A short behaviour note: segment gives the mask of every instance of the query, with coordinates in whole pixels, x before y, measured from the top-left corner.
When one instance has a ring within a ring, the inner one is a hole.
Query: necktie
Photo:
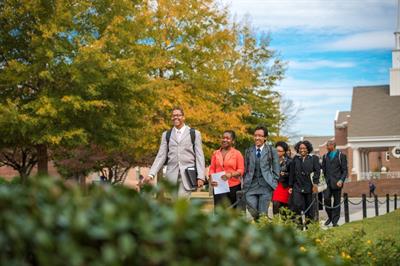
[[[177,130],[177,138],[178,142],[180,142],[181,136],[181,131],[179,130]]]
[[[259,158],[261,157],[261,149],[259,148],[258,147],[256,155],[258,159]]]

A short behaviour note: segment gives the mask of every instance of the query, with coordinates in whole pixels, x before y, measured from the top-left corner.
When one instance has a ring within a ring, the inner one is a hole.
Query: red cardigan
[[[228,152],[225,156],[224,160],[220,149],[216,150],[213,154],[211,159],[211,163],[209,169],[209,175],[219,172],[224,171],[227,173],[236,172],[240,172],[240,176],[243,176],[244,170],[244,159],[242,155],[239,151],[232,147],[231,147]],[[233,177],[228,179],[229,187],[232,187],[240,184],[240,177]]]

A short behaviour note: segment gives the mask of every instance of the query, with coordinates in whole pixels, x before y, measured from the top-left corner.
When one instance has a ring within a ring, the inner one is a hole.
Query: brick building
[[[395,33],[395,48],[392,52],[392,67],[390,70],[390,85],[366,86],[358,86],[353,88],[351,111],[345,111],[337,112],[334,122],[334,137],[338,149],[348,156],[349,174],[352,181],[358,181],[373,178],[400,178],[400,7],[399,5],[397,29]],[[311,141],[316,149],[315,153],[321,156],[326,152],[325,144],[328,139],[324,136],[325,142],[319,137],[302,137]]]
[[[304,136],[300,138],[302,141],[305,140],[309,141],[312,145],[313,146],[313,150],[312,154],[317,155],[321,157],[325,152],[326,154],[326,144],[328,140],[333,140],[334,138],[334,136]]]

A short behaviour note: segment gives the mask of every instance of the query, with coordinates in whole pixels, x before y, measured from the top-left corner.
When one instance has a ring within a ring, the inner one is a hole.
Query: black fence
[[[390,201],[394,202],[394,205],[393,210],[397,210],[397,198],[398,198],[397,194],[394,194],[393,199],[391,199],[389,194],[386,194],[386,198],[383,202],[379,200],[379,199],[375,194],[374,199],[375,200],[368,200],[366,196],[366,194],[362,194],[362,198],[360,202],[356,203],[353,202],[349,200],[347,192],[343,194],[344,200],[343,199],[344,209],[345,221],[346,223],[350,222],[349,205],[349,204],[356,205],[362,204],[363,219],[367,218],[367,203],[374,203],[375,212],[375,216],[379,216],[379,206],[386,204],[386,213],[390,213]]]
[[[343,204],[344,209],[344,213],[345,223],[350,223],[350,205],[358,205],[362,204],[362,209],[363,219],[367,218],[367,204],[370,203],[374,204],[375,216],[379,216],[379,207],[386,204],[386,213],[390,213],[390,202],[394,202],[393,210],[397,210],[397,201],[398,195],[396,194],[391,198],[389,194],[386,194],[386,198],[384,201],[380,201],[378,197],[375,194],[373,200],[368,200],[366,194],[362,194],[361,200],[358,202],[354,202],[350,200],[347,193],[343,193],[343,199],[338,205],[334,206],[327,206],[318,198],[318,194],[316,192],[313,196],[313,201],[306,209],[302,214],[302,216],[309,210],[314,206],[314,210],[317,210],[314,216],[316,220],[319,220],[319,205],[323,205],[325,208],[334,209],[339,207]],[[238,205],[237,206],[238,209],[245,211],[249,206],[246,201],[244,195],[244,191],[237,191],[237,202],[230,207]]]

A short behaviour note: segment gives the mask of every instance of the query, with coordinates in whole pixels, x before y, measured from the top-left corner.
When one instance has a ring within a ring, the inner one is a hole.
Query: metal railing
[[[368,200],[366,194],[362,194],[361,200],[357,202],[354,202],[350,200],[347,193],[343,193],[343,200],[336,206],[329,206],[325,205],[325,203],[318,200],[317,193],[313,193],[313,199],[311,203],[301,215],[302,216],[303,226],[305,226],[304,219],[304,214],[308,211],[314,206],[314,210],[318,210],[318,204],[322,204],[325,208],[332,209],[339,208],[343,204],[344,209],[344,213],[345,223],[350,223],[350,216],[349,205],[358,205],[362,204],[363,219],[367,218],[367,204],[369,203],[374,204],[375,216],[379,216],[379,206],[386,204],[386,213],[390,213],[390,202],[394,202],[393,210],[397,209],[398,194],[394,194],[392,200],[389,194],[386,194],[386,198],[384,201],[380,201],[376,194],[373,201]],[[237,201],[230,207],[238,206],[239,210],[245,211],[247,209],[253,209],[248,203],[245,199],[245,194],[241,191],[237,191]],[[319,221],[318,211],[316,211],[315,219]]]

